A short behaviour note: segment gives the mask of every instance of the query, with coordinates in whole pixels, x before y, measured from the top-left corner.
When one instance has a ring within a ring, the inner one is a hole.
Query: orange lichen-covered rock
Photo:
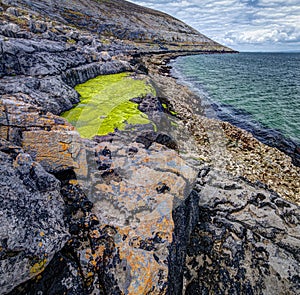
[[[0,102],[0,133],[1,137],[21,145],[24,150],[31,155],[33,159],[41,163],[46,170],[52,172],[59,171],[64,169],[73,168],[80,174],[85,175],[85,156],[80,137],[73,127],[63,119],[50,113],[44,112],[39,108],[23,101],[19,97],[6,95]],[[23,100],[27,97],[23,95]]]
[[[32,155],[38,161],[49,171],[58,171],[70,168],[74,168],[75,170],[83,172],[85,168],[85,163],[81,161],[81,153],[84,153],[81,147],[80,137],[76,131],[69,131],[63,132],[58,130],[50,131],[38,130],[36,131],[27,131],[23,132],[22,145],[25,151]]]
[[[136,153],[128,158],[128,147],[123,143],[115,142],[111,143],[105,142],[93,147],[96,155],[95,161],[88,162],[89,172],[89,178],[78,178],[81,186],[94,204],[92,211],[98,219],[100,224],[115,228],[113,238],[119,262],[107,270],[118,281],[117,285],[123,294],[162,294],[166,293],[169,267],[168,262],[169,248],[173,240],[174,223],[172,215],[174,208],[188,197],[198,172],[179,157],[177,152],[159,144],[153,143],[149,149],[145,149],[141,144],[131,143],[130,150],[134,149]],[[90,235],[94,237],[98,235],[93,231]],[[102,251],[95,252],[96,256],[104,252]],[[101,259],[101,257],[94,257],[94,261]],[[103,165],[104,161],[107,166]]]

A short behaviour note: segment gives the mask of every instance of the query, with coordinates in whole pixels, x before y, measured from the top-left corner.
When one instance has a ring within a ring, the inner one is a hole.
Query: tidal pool
[[[149,93],[155,95],[155,90],[146,80],[142,80],[131,78],[129,73],[122,73],[118,74],[106,75],[99,76],[75,87],[76,91],[80,94],[80,103],[70,110],[63,113],[62,117],[66,118],[78,131],[83,138],[91,138],[96,135],[105,135],[113,131],[117,128],[123,130],[127,124],[146,124],[151,123],[147,115],[138,110],[138,105],[128,100],[135,97],[142,97]]]

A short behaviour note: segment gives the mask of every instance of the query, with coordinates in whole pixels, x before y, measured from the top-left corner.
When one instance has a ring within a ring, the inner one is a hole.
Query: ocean
[[[250,132],[261,141],[269,145],[277,148],[292,156],[295,163],[300,165],[300,53],[241,53],[237,54],[208,54],[180,57],[171,62],[173,76],[178,78],[179,82],[188,86],[201,97],[201,103],[207,116],[229,122]]]

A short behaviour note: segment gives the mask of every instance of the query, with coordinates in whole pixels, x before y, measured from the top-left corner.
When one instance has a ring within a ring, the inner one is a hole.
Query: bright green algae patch
[[[138,96],[142,97],[149,93],[155,94],[155,89],[144,80],[133,79],[129,77],[129,73],[121,73],[119,74],[107,75],[99,76],[75,87],[81,98],[80,103],[72,109],[62,114],[78,131],[82,137],[91,138],[96,135],[105,135],[117,128],[121,130],[125,128],[126,124],[146,124],[151,123],[146,115],[138,110],[138,105],[128,100]]]

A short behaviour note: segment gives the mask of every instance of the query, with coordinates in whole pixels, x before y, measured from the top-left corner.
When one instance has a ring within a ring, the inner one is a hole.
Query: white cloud
[[[300,50],[300,0],[288,0],[284,1],[280,0],[207,0],[193,0],[189,1],[183,0],[169,0],[165,1],[159,0],[142,1],[138,0],[133,0],[132,2],[168,13],[185,22],[209,37],[219,42],[239,50],[241,49],[262,48],[266,50],[276,50],[295,49]]]

